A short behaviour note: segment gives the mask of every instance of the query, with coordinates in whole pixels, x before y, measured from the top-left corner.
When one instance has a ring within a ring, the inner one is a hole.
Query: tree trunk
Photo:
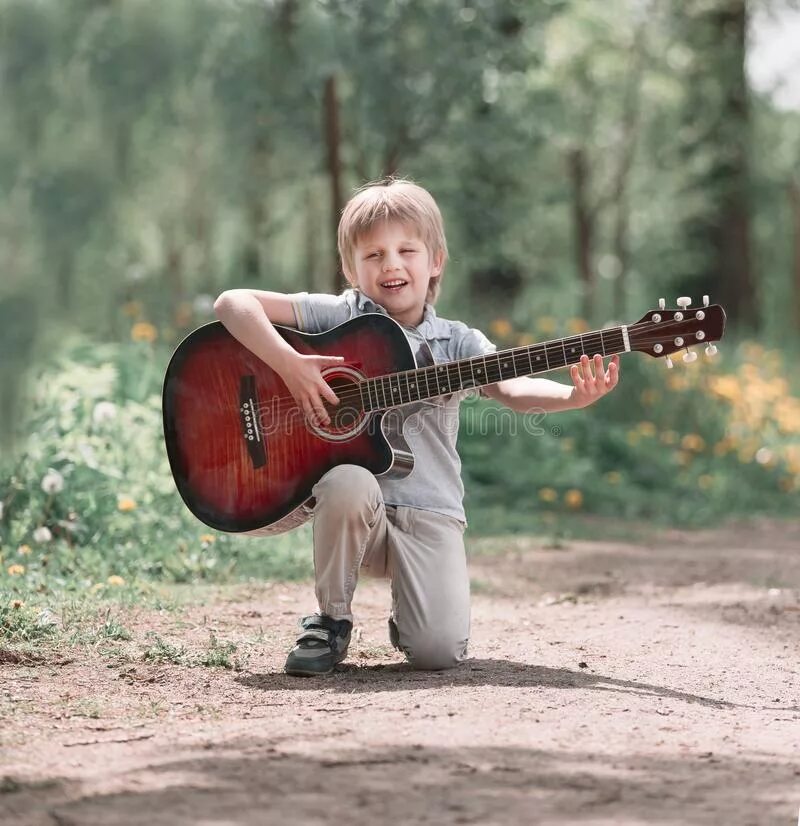
[[[727,300],[736,318],[750,328],[755,328],[758,320],[757,299],[751,262],[749,199],[749,110],[747,85],[744,62],[745,58],[747,25],[746,0],[729,0],[726,11],[719,18],[720,35],[729,38],[734,58],[731,62],[731,75],[725,101],[724,116],[730,123],[731,175],[730,188],[724,200],[721,224],[720,255],[718,265],[722,279],[729,272],[733,290]]]
[[[568,167],[572,185],[576,264],[581,284],[582,297],[581,310],[583,318],[590,320],[594,318],[594,293],[595,277],[593,265],[594,218],[588,204],[589,173],[587,167],[584,149],[573,149],[568,156]]]
[[[705,206],[685,214],[683,221],[683,245],[686,255],[674,285],[678,292],[691,296],[696,303],[704,292],[724,305],[731,321],[754,329],[759,318],[758,299],[751,262],[749,168],[750,122],[745,66],[747,15],[746,0],[687,0],[675,8],[682,37],[693,53],[690,69],[684,79],[687,90],[683,133],[693,137],[682,151],[687,170],[698,168],[704,171],[689,174],[689,193]]]
[[[791,208],[793,256],[792,261],[792,291],[791,295],[792,307],[791,322],[796,333],[800,334],[800,181],[792,179],[788,187]]]
[[[331,225],[333,244],[333,250],[337,251],[337,236],[339,220],[344,204],[342,193],[340,147],[339,107],[335,75],[330,75],[325,81],[324,100],[325,139],[327,150],[327,162],[330,181]],[[334,261],[332,281],[332,288],[334,293],[339,293],[345,284],[338,257],[338,253],[334,252]]]

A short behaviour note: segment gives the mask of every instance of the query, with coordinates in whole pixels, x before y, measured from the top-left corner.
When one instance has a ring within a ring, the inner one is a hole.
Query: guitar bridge
[[[267,460],[266,440],[260,426],[259,407],[254,375],[247,375],[241,377],[239,395],[239,410],[242,433],[252,464],[255,469],[262,467],[266,464]]]

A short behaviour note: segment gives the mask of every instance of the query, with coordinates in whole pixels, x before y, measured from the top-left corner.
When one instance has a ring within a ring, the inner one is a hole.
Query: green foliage
[[[122,592],[133,583],[150,580],[171,582],[224,581],[234,578],[296,578],[309,574],[311,563],[309,529],[266,540],[226,535],[203,528],[185,508],[173,485],[163,444],[159,389],[167,355],[146,342],[100,348],[76,339],[34,382],[35,390],[29,418],[31,435],[13,466],[4,463],[0,476],[0,501],[4,507],[0,523],[1,588],[19,592],[56,590]]]
[[[474,401],[465,405],[459,447],[463,458],[468,509],[475,531],[535,530],[588,513],[634,522],[645,520],[659,525],[707,526],[729,516],[765,513],[790,516],[796,513],[800,483],[800,452],[796,440],[800,429],[800,389],[787,381],[788,365],[779,352],[745,343],[736,348],[727,339],[725,350],[734,354],[685,366],[679,361],[669,374],[661,361],[633,357],[622,361],[621,386],[608,397],[587,409],[558,414],[504,417],[502,428],[491,427],[491,402]]]

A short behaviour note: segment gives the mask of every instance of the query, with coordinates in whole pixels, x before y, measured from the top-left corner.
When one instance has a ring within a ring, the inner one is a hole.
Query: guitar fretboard
[[[626,326],[589,332],[562,339],[521,347],[447,363],[395,373],[364,380],[359,385],[365,410],[380,410],[492,384],[520,376],[534,375],[577,363],[584,354],[590,357],[597,353],[605,356],[630,351]]]

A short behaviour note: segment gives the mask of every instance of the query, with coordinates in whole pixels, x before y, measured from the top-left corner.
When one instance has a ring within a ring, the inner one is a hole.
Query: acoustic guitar
[[[322,371],[341,403],[325,405],[332,423],[324,428],[308,421],[278,374],[234,338],[219,321],[207,324],[190,333],[179,345],[168,364],[163,387],[163,422],[168,459],[178,491],[193,514],[209,526],[223,531],[267,535],[284,532],[308,520],[313,510],[312,488],[325,473],[339,464],[358,464],[377,476],[401,478],[413,471],[414,457],[402,434],[402,406],[516,377],[540,374],[576,363],[584,355],[609,355],[636,351],[667,358],[685,348],[684,361],[694,361],[698,355],[688,347],[704,342],[708,356],[717,351],[713,343],[723,337],[725,310],[705,299],[702,307],[690,308],[691,298],[678,298],[678,310],[666,309],[664,300],[634,324],[613,327],[447,363],[435,363],[426,347],[415,354],[401,326],[388,316],[375,313],[358,316],[324,333],[310,334],[275,325],[280,335],[299,353],[344,356],[345,362]]]

